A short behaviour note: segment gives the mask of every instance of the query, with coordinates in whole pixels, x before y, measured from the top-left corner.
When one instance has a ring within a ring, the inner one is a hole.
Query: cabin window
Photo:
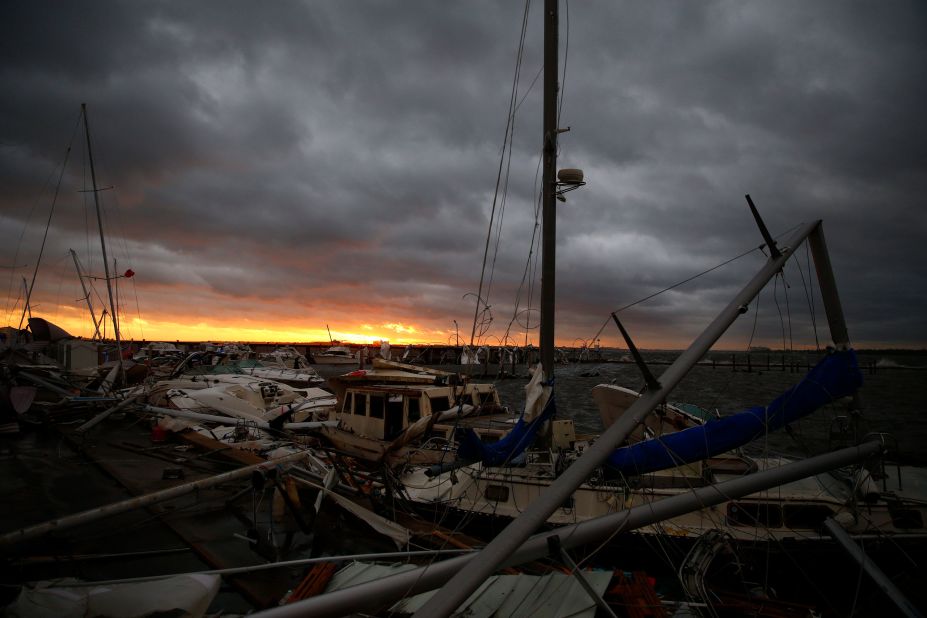
[[[495,399],[493,396],[493,391],[484,392],[474,391],[473,396],[474,404],[478,406],[495,403]]]
[[[390,395],[386,402],[386,411],[384,431],[384,437],[387,439],[392,439],[399,435],[404,430],[403,417],[403,397],[400,395]]]
[[[369,395],[370,409],[369,415],[371,418],[384,419],[384,412],[385,398],[381,395]]]
[[[815,529],[820,527],[827,518],[831,517],[833,513],[831,509],[824,505],[803,505],[796,504],[792,505],[785,505],[783,508],[785,526],[791,528],[802,528]]]
[[[421,418],[420,400],[416,397],[417,398],[408,398],[408,420],[410,424],[413,423]]]
[[[448,396],[441,396],[437,397],[430,397],[431,407],[432,413],[444,411],[450,409],[452,404]]]
[[[509,489],[507,486],[499,485],[487,485],[484,491],[484,496],[487,501],[500,502],[507,502],[509,497]]]
[[[352,394],[353,400],[352,413],[356,415],[362,416],[366,416],[365,403],[366,405],[366,399],[364,396],[357,393]]]
[[[756,527],[773,527],[777,528],[782,526],[782,517],[781,510],[778,505],[766,503],[751,503],[741,502],[739,503],[730,503],[727,508],[727,515],[728,523],[735,526]]]
[[[897,528],[902,529],[920,529],[924,527],[923,519],[921,514],[917,509],[890,507],[889,510],[892,520],[893,525]]]

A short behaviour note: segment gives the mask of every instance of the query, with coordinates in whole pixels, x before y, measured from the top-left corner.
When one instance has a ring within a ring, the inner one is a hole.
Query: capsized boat
[[[325,379],[320,376],[316,370],[308,366],[297,368],[290,368],[277,365],[273,366],[267,366],[259,359],[230,357],[220,352],[193,352],[176,365],[170,374],[172,378],[178,378],[184,376],[235,374],[246,375],[282,383],[298,388],[302,388],[321,385],[325,383]]]
[[[217,414],[230,417],[229,424],[235,425],[237,421],[253,422],[260,426],[278,421],[282,428],[283,421],[304,422],[327,420],[336,400],[330,392],[315,387],[299,389],[277,382],[240,374],[216,374],[186,377],[159,382],[150,389],[146,397],[147,403],[152,406],[204,414]]]

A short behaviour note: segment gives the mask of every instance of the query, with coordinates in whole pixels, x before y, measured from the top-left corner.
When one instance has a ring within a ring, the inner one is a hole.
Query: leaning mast
[[[93,321],[95,329],[94,340],[98,338],[102,340],[102,336],[100,333],[100,321],[97,320],[88,289],[87,289],[82,270],[76,253],[73,249],[69,249],[71,255],[73,259],[82,288],[87,306]]]
[[[104,234],[97,186],[93,161],[88,118],[86,108],[86,104],[82,103],[81,107],[84,120],[87,147],[95,207],[97,216],[102,252],[106,283],[110,306],[110,310],[114,327],[114,336],[117,344],[119,364],[121,368],[122,355],[120,333],[113,293]]]

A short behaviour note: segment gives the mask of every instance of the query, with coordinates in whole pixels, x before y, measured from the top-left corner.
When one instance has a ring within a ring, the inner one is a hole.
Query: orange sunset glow
[[[454,332],[431,331],[411,325],[389,324],[377,324],[369,322],[345,323],[333,323],[329,325],[330,331],[325,328],[309,328],[296,324],[280,324],[276,329],[252,322],[243,325],[233,319],[186,322],[181,315],[158,314],[148,317],[126,316],[120,323],[122,340],[207,341],[296,342],[328,342],[330,337],[339,341],[362,344],[388,341],[392,344],[445,344],[454,341]],[[49,320],[75,336],[89,338],[93,337],[93,326],[85,312],[71,306],[61,305],[54,310],[54,317],[48,316]],[[112,338],[112,324],[108,322],[104,325],[106,337]]]

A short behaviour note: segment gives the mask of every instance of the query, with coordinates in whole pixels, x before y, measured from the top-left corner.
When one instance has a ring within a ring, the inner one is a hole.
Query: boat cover
[[[459,606],[453,615],[471,618],[552,618],[556,617],[593,618],[596,614],[596,603],[592,595],[585,589],[579,579],[567,573],[553,572],[542,575],[518,574],[492,575]],[[415,565],[406,563],[384,564],[354,562],[337,571],[324,591],[329,593],[360,585],[414,569]],[[430,590],[401,600],[390,607],[387,613],[408,616],[420,610],[439,590]],[[583,571],[583,576],[594,595],[603,596],[614,575],[613,571],[605,570]]]
[[[735,449],[807,415],[824,405],[853,394],[863,383],[854,350],[834,351],[823,358],[804,378],[765,407],[759,406],[701,425],[618,449],[609,456],[606,466],[625,475],[638,475],[698,461]]]
[[[548,420],[554,416],[555,410],[554,396],[551,392],[542,412],[531,421],[527,421],[524,412],[512,430],[495,443],[484,444],[472,428],[457,428],[456,437],[459,443],[457,455],[458,460],[471,461],[479,461],[488,466],[500,466],[510,464],[533,443],[540,427]]]

